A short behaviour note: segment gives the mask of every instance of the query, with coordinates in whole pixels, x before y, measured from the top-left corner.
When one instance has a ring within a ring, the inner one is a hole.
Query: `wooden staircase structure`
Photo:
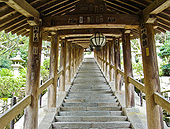
[[[0,0],[0,31],[10,32],[14,34],[25,36],[29,36],[28,64],[27,69],[27,76],[26,97],[9,110],[0,116],[0,129],[5,127],[17,115],[25,109],[24,129],[38,129],[38,97],[42,92],[44,90],[48,88],[48,108],[51,109],[56,107],[56,97],[58,84],[56,80],[60,79],[60,85],[59,90],[65,92],[65,84],[71,84],[72,80],[76,74],[78,69],[84,58],[84,51],[90,44],[89,39],[94,33],[99,32],[103,33],[106,37],[106,45],[99,51],[94,50],[94,57],[105,77],[110,81],[114,80],[116,92],[120,91],[120,82],[122,77],[124,78],[125,86],[125,97],[126,107],[130,108],[135,105],[134,98],[134,86],[144,93],[146,94],[146,108],[148,129],[163,129],[161,107],[170,113],[170,102],[163,97],[160,93],[160,88],[156,49],[154,36],[155,32],[165,32],[170,30],[170,26],[169,22],[170,18],[170,0]],[[140,38],[140,42],[141,46],[144,77],[144,84],[142,84],[133,78],[132,73],[131,50],[131,45],[130,40],[135,38]],[[41,58],[42,40],[51,41],[50,66],[50,73],[49,80],[41,86],[39,81],[40,75],[40,66]],[[120,56],[120,45],[122,45],[123,51],[124,70],[121,69]],[[66,99],[66,103],[72,100]],[[96,127],[90,124],[90,128]],[[60,54],[60,65],[58,58]],[[75,94],[70,91],[70,95]],[[98,91],[88,91],[91,92],[100,92]],[[93,74],[91,70],[89,74]],[[76,110],[84,110],[83,108]],[[95,110],[103,110],[101,108]],[[64,110],[68,109],[63,107]],[[93,110],[92,108],[88,110]]]

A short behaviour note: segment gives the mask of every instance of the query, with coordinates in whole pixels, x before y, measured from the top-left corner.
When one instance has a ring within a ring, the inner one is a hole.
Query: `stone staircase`
[[[125,129],[131,129],[131,123],[127,120],[127,116],[124,115],[121,109],[121,105],[119,103],[117,99],[114,95],[102,74],[98,66],[93,59],[88,58],[90,59],[85,59],[85,60],[82,65],[79,69],[77,76],[74,81],[74,83],[70,89],[68,94],[63,103],[57,115],[56,113],[55,120],[52,124],[52,128],[55,129],[90,129]]]

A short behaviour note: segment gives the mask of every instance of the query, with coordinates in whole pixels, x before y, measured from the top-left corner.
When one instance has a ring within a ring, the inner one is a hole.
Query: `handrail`
[[[0,121],[1,125],[0,123],[0,129],[2,129],[12,120],[21,112],[29,105],[31,104],[31,95],[24,97],[23,99],[11,108],[1,115],[0,116]]]
[[[53,83],[54,79],[55,78],[52,78],[48,80],[39,88],[38,92],[39,96],[43,91],[44,90],[50,85]]]
[[[170,113],[170,101],[166,100],[162,95],[157,92],[155,92],[154,95],[154,99],[155,103],[162,107],[164,109],[168,112]],[[144,93],[146,93],[144,84],[143,84],[140,82],[134,79],[133,77],[129,76],[128,77],[128,81],[136,87],[141,91]],[[122,70],[118,69],[117,68],[118,73],[122,75],[123,76],[124,76],[124,72]],[[116,70],[115,66],[110,64],[111,68],[115,69]],[[166,91],[164,91],[160,93],[170,92],[170,90]],[[106,62],[106,61],[99,57],[99,59],[105,62]],[[105,63],[108,64],[108,63],[109,62]]]
[[[170,101],[167,100],[161,95],[157,92],[155,92],[154,95],[154,99],[155,103],[159,105],[168,112],[170,113]]]
[[[165,90],[167,91],[163,91],[160,93],[165,93],[170,92],[170,90]]]
[[[144,93],[145,93],[145,88],[144,84],[143,84],[140,82],[129,76],[128,77],[128,81],[140,90]]]
[[[117,68],[119,75],[120,73],[123,77],[124,76],[124,72],[122,70],[118,69]]]
[[[59,78],[63,72],[63,70],[60,70],[57,74],[57,78]]]

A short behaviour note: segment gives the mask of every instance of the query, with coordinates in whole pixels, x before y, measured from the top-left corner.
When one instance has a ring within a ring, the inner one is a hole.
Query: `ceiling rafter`
[[[169,27],[170,27],[170,22],[167,22],[163,20],[158,18],[157,21],[157,22]]]
[[[39,19],[40,14],[39,13],[36,9],[31,6],[27,1],[23,0],[11,0],[6,2],[4,2],[14,9],[23,15],[27,17],[34,17],[38,19]]]
[[[106,5],[108,7],[114,10],[121,12],[125,14],[129,14],[129,13],[120,9],[116,8],[112,6]]]
[[[65,8],[72,5],[74,6],[76,6],[72,4],[74,4],[80,1],[81,0],[75,0],[75,1],[65,5],[66,6],[62,6],[53,10],[48,12],[48,13],[45,14],[46,16],[53,13],[57,11]]]
[[[121,0],[114,0],[120,3],[124,4],[133,8],[139,11],[140,11],[140,8],[139,8],[128,3],[128,1],[125,2]]]
[[[121,5],[116,4],[113,2],[106,0],[104,0],[105,2],[111,4],[109,5],[113,5],[122,9],[126,10],[126,12],[130,12],[134,14],[136,14],[138,13],[134,11],[123,6],[119,6]]]
[[[161,13],[157,14],[156,18],[157,17],[169,23],[170,23],[170,17],[168,17],[168,16]]]
[[[57,12],[52,15],[53,16],[55,16],[65,12],[65,11],[70,10],[76,7],[74,6],[76,5],[69,7],[60,11]]]
[[[3,18],[5,19],[0,20],[0,26],[4,25],[17,19],[18,18],[23,16],[23,15],[19,13],[15,10],[13,8],[13,11],[9,14],[10,16]],[[30,5],[31,5],[36,9],[35,7],[37,6],[34,6],[35,2],[38,2],[40,0],[36,0],[30,3]],[[10,8],[9,6],[8,8]],[[26,17],[25,18],[26,20]]]
[[[0,31],[8,29],[23,21],[26,19],[24,18],[26,17],[22,16],[21,17],[16,19],[16,20],[10,22],[1,27],[0,26]]]
[[[170,31],[170,27],[168,27],[160,23],[158,23],[158,25],[159,27],[164,29]]]
[[[21,26],[17,29],[10,32],[13,34],[18,33],[19,32],[26,28],[29,28],[29,24],[28,23],[23,26]]]
[[[71,0],[62,0],[58,1],[54,0],[53,2],[49,2],[47,5],[49,6],[45,6],[44,9],[42,8],[41,7],[42,11],[39,11],[42,13],[57,6],[58,6],[67,2]]]

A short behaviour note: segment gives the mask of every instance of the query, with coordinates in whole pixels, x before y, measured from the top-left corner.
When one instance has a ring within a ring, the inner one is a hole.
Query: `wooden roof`
[[[29,34],[29,26],[32,24],[36,24],[36,21],[40,22],[41,21],[45,28],[47,24],[43,24],[48,21],[49,17],[53,18],[54,17],[60,18],[74,14],[75,15],[76,13],[72,12],[77,12],[77,13],[78,14],[82,14],[80,10],[86,6],[90,8],[88,2],[90,3],[94,3],[94,6],[99,3],[104,6],[105,12],[106,10],[108,14],[116,14],[138,16],[140,21],[140,16],[144,16],[146,22],[153,22],[154,20],[155,28],[158,31],[165,32],[166,30],[170,31],[170,0],[0,0],[0,31],[5,30],[5,32],[12,32],[12,34],[24,35],[28,36]],[[73,26],[72,28],[65,28],[66,25],[62,25],[64,26],[64,28],[60,28],[46,29],[44,34],[47,36],[49,31],[60,30],[64,35],[64,33],[68,35],[74,33],[72,34],[76,33],[73,31],[69,32],[71,31],[69,29],[73,30],[74,29],[84,29],[92,28],[94,27],[90,26],[79,28],[77,28]],[[134,36],[138,34],[138,32],[137,28],[133,27],[132,26],[131,31]],[[85,6],[84,7],[82,3],[86,3]],[[96,24],[96,28],[101,28],[98,26]],[[112,27],[115,28],[119,28],[119,26],[115,26],[117,27]],[[128,18],[123,20],[128,20]],[[80,32],[76,34],[81,34]],[[103,30],[105,27],[102,28]],[[33,23],[31,22],[34,21]],[[110,31],[112,30],[107,30]],[[92,30],[91,33],[93,32]],[[84,33],[86,32],[81,32]],[[105,32],[108,33],[110,32]]]

